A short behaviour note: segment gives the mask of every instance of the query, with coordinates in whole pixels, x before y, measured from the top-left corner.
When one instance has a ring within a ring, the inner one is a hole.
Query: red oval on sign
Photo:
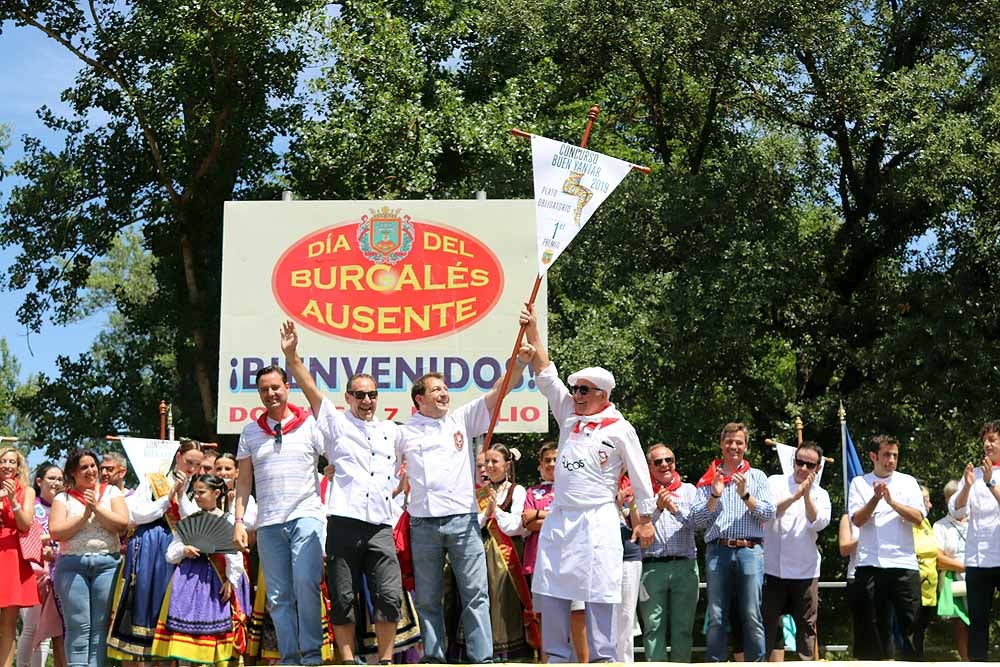
[[[303,237],[284,252],[276,264],[272,276],[272,290],[280,306],[293,320],[314,331],[346,339],[379,342],[393,342],[423,339],[453,333],[479,321],[495,306],[502,292],[505,276],[496,254],[476,238],[452,227],[412,220],[397,209],[384,208],[356,221],[326,228]]]

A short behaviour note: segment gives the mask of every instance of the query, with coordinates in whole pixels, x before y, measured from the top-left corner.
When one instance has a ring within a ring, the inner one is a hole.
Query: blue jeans
[[[322,540],[323,522],[317,518],[303,517],[282,523],[260,527],[257,531],[257,548],[265,579],[268,609],[273,621],[281,659],[279,665],[322,665],[323,630],[320,613],[322,603],[320,590],[323,573],[323,547]]]
[[[419,616],[425,655],[445,661],[445,632],[443,612],[443,582],[444,560],[446,552],[454,572],[461,601],[461,617],[465,635],[467,659],[475,664],[492,660],[493,647],[485,553],[476,513],[429,518],[411,517],[411,548],[413,557],[415,582],[414,603]]]
[[[106,662],[107,652],[106,641],[115,574],[120,558],[118,554],[67,554],[59,556],[54,576],[54,587],[62,606],[65,628],[65,648],[68,667],[103,667]]]
[[[707,636],[707,661],[712,662],[726,661],[729,653],[727,626],[731,601],[735,605],[743,624],[745,661],[762,661],[766,659],[764,630],[761,613],[761,592],[764,572],[763,549],[760,545],[749,548],[731,548],[712,543],[707,546],[706,557],[706,574],[709,624]]]

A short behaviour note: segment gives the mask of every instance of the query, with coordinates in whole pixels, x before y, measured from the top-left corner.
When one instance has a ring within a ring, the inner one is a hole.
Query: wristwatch
[[[995,479],[991,479],[990,481],[986,483],[987,488],[992,489],[997,485],[997,480]]]
[[[750,491],[748,491],[740,497],[744,501],[746,501],[751,495]]]

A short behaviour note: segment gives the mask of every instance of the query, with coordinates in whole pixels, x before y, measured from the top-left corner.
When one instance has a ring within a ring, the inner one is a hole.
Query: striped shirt
[[[652,516],[655,532],[653,545],[642,553],[644,558],[672,556],[696,559],[696,549],[694,532],[691,522],[691,513],[697,494],[696,488],[691,483],[682,483],[673,499],[678,511],[676,515],[664,510],[657,509]]]
[[[757,469],[752,469],[748,472],[746,489],[756,499],[756,508],[751,512],[740,497],[736,483],[731,482],[726,485],[714,511],[709,512],[707,507],[712,488],[710,484],[697,489],[697,495],[692,511],[692,520],[694,527],[707,529],[704,537],[706,544],[721,539],[764,539],[764,523],[775,516],[775,508],[772,502],[767,478],[763,472]]]
[[[325,509],[319,495],[319,475],[317,469],[319,457],[323,454],[323,439],[312,414],[303,423],[293,431],[283,434],[280,445],[254,421],[247,424],[242,431],[237,450],[237,461],[250,458],[253,466],[258,510],[257,527],[279,524],[308,516],[325,521]],[[277,422],[268,418],[268,425],[273,429]]]

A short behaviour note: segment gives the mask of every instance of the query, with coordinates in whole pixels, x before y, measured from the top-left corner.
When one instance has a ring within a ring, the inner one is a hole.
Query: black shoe
[[[388,660],[379,660],[378,665],[393,665],[392,660],[386,659]]]
[[[425,655],[418,660],[418,664],[444,664],[444,661],[436,658],[432,656],[427,656]]]

